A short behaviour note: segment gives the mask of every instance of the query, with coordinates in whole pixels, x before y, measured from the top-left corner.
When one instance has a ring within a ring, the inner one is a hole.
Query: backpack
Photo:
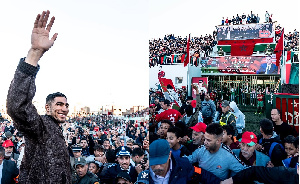
[[[281,144],[277,142],[272,142],[272,143],[269,150],[268,156],[271,158],[272,152],[275,146],[278,145],[279,145],[282,150],[284,151],[285,150],[282,144]],[[262,143],[262,139],[260,139],[259,142],[260,145]]]

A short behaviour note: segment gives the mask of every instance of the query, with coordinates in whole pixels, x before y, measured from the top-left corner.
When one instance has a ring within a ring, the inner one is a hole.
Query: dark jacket
[[[297,173],[297,169],[293,168],[277,167],[270,168],[261,166],[254,166],[243,170],[239,172],[234,176],[232,177],[233,181],[234,184],[239,184],[243,183],[244,184],[253,183],[253,181],[256,181],[261,182],[267,184],[298,184],[299,182],[299,176]]]
[[[97,182],[101,183],[100,182],[100,179],[94,174],[88,171],[85,176],[81,178],[78,176],[77,177],[77,182],[76,180],[75,184],[93,184]]]
[[[104,173],[102,174],[101,172],[101,176],[102,176],[100,179],[102,184],[114,184],[115,182],[116,176],[117,178],[118,173],[123,172],[124,172],[121,168],[119,164],[113,164],[108,167],[107,170],[103,170]],[[130,169],[129,174],[131,178],[133,183],[136,182],[138,175],[137,171],[136,171],[135,167],[131,166]]]
[[[35,67],[29,64],[25,63],[23,58],[20,62],[16,71],[8,92],[7,101],[7,111],[9,115],[13,120],[14,124],[18,131],[22,132],[25,138],[26,146],[25,152],[22,163],[20,167],[20,173],[19,182],[23,184],[39,183],[40,184],[48,184],[52,183],[59,184],[63,183],[67,184],[71,183],[70,164],[69,157],[61,128],[56,120],[52,116],[44,115],[39,115],[36,109],[32,103],[36,88],[35,85],[35,77],[40,67]]]
[[[19,169],[18,171],[16,163],[10,160],[3,160],[3,166],[1,182],[3,184],[13,184],[15,183],[14,178],[15,178],[18,176],[19,172]]]
[[[207,171],[203,169],[197,168],[201,170],[201,175],[199,172],[195,172],[195,168],[189,163],[188,159],[184,157],[182,158],[176,159],[172,156],[171,155],[172,163],[172,169],[169,181],[169,184],[180,184],[193,183],[197,183],[201,182],[203,184],[218,184],[222,181],[220,179],[210,172]],[[150,174],[149,181],[150,184],[154,184],[154,182]]]
[[[278,166],[283,166],[282,160],[286,158],[287,155],[286,154],[285,150],[280,146],[281,142],[279,136],[278,137],[274,131],[274,135],[269,139],[265,139],[259,140],[259,145],[260,143],[263,147],[264,148],[262,152],[267,155],[269,155],[269,151],[273,142],[275,142],[280,143],[278,144],[276,145],[273,150],[270,157],[271,161],[274,165],[275,167]],[[260,142],[261,140],[261,144]]]

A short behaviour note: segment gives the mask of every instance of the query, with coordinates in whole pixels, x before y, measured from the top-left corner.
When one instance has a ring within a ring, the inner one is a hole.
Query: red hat
[[[191,105],[194,109],[196,106],[196,100],[192,100],[191,103]]]
[[[155,104],[150,104],[150,107],[155,107]]]
[[[12,141],[11,140],[7,140],[3,142],[2,147],[11,147],[12,146],[13,148],[14,145]]]
[[[240,142],[248,144],[250,146],[254,146],[255,144],[256,142],[257,144],[257,136],[252,132],[247,131],[245,132],[244,132],[241,139],[239,140]]]
[[[197,132],[201,132],[205,133],[207,125],[204,123],[200,122],[195,125],[196,126],[190,127],[190,128]]]

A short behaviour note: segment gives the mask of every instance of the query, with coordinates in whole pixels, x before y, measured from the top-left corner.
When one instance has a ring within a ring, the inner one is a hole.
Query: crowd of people
[[[245,128],[246,117],[239,109],[234,97],[230,96],[223,97],[218,101],[216,95],[211,95],[209,90],[207,93],[200,92],[197,86],[193,84],[192,87],[196,94],[196,98],[186,95],[181,107],[176,107],[169,99],[163,99],[161,93],[152,91],[149,96],[150,106],[149,138],[150,140],[149,152],[150,166],[150,182],[157,183],[176,183],[173,176],[177,176],[176,180],[181,183],[249,183],[255,181],[266,183],[298,183],[297,167],[299,162],[299,138],[295,127],[289,125],[281,119],[281,111],[275,108],[271,110],[271,119],[263,118],[259,121],[260,133],[256,134],[251,130]],[[261,88],[256,96],[258,111],[255,113],[260,113],[263,106],[262,102],[263,95],[271,93],[270,89],[266,88],[263,92]]]
[[[50,11],[48,10],[37,15],[31,35],[31,45],[26,58],[21,58],[10,86],[7,97],[7,114],[10,118],[4,117],[0,118],[1,129],[0,144],[0,183],[6,184],[21,183],[35,183],[44,184],[48,183],[79,184],[97,184],[102,183],[113,184],[117,184],[149,183],[148,175],[149,161],[149,156],[148,121],[141,122],[118,119],[110,115],[106,116],[84,113],[79,116],[72,116],[68,119],[69,105],[66,95],[59,92],[49,94],[46,98],[45,111],[46,115],[40,115],[32,102],[35,95],[36,88],[35,83],[36,76],[39,70],[39,61],[42,57],[53,45],[58,35],[54,34],[50,40],[49,34],[50,30],[54,23],[55,17],[50,18],[48,23]],[[146,110],[139,110],[141,111],[130,116],[139,116],[145,114]]]
[[[158,39],[149,40],[149,66],[150,68],[156,65],[164,63],[164,64],[171,63],[180,63],[184,62],[187,53],[186,48],[188,37],[183,38],[180,36],[176,36],[173,34],[165,35],[163,39],[160,38]],[[217,42],[215,41],[216,37],[216,32],[213,32],[213,34],[206,34],[205,36],[195,37],[190,37],[190,56],[194,57],[193,61],[201,57],[208,57],[212,51],[212,47],[216,45]]]

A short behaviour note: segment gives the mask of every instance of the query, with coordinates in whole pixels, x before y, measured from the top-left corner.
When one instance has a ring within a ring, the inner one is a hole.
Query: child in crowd
[[[185,155],[189,155],[191,154],[189,150],[183,145],[180,144],[180,140],[182,139],[180,131],[181,132],[182,130],[180,128],[176,127],[172,127],[168,129],[167,136],[166,140],[169,142],[170,146],[170,150],[172,151],[172,155],[176,158],[177,158],[181,157]]]
[[[235,132],[233,127],[230,123],[229,125],[226,125],[222,126],[223,130],[223,136],[222,143],[226,145],[231,149],[239,149],[239,141],[237,141],[236,137],[234,135]]]
[[[284,139],[284,143],[285,151],[287,154],[287,159],[285,159],[282,161],[284,166],[288,168],[296,168],[299,158],[299,137],[295,137],[291,135],[289,135]]]

